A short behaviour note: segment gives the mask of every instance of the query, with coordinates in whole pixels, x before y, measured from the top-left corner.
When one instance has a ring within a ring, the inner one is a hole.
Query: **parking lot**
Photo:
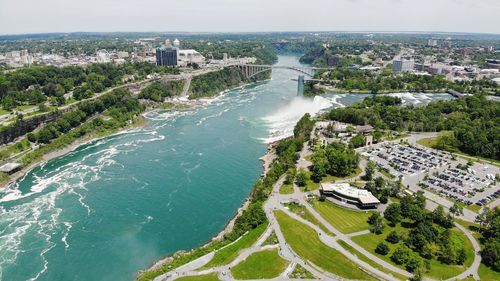
[[[426,188],[438,193],[469,205],[475,203],[481,206],[498,197],[500,197],[500,190],[498,186],[496,186],[495,177],[495,167],[480,164],[476,164],[470,167],[461,169],[457,168],[449,168],[441,172],[435,172],[423,180],[420,184],[421,187]]]
[[[467,161],[459,158],[455,160],[448,154],[423,147],[392,143],[378,146],[367,151],[367,156],[380,167],[388,170],[397,177],[402,175],[403,179],[403,183],[413,190],[417,190],[426,189],[433,192],[468,205],[475,204],[482,206],[500,196],[500,188],[495,179],[500,172],[500,168],[489,164],[482,164],[476,163],[471,166],[467,166]]]
[[[369,157],[383,168],[388,169],[392,168],[395,172],[395,176],[404,175],[409,175],[421,172],[427,171],[430,169],[439,167],[451,163],[450,157],[442,153],[436,152],[413,146],[390,143],[368,151]]]

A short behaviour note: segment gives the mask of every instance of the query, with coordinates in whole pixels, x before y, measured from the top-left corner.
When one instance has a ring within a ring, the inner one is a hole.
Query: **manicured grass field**
[[[497,272],[491,269],[490,268],[483,264],[481,264],[479,268],[478,273],[482,281],[483,280],[500,280],[500,272]]]
[[[216,252],[212,260],[205,265],[204,268],[208,268],[228,264],[237,257],[240,250],[247,248],[254,244],[263,233],[268,226],[267,224],[263,224],[250,231],[240,239],[236,242]]]
[[[327,271],[345,278],[363,280],[373,280],[373,278],[360,270],[358,266],[344,256],[338,251],[327,246],[321,242],[316,232],[311,228],[293,219],[281,211],[276,211],[275,214],[286,241],[297,254],[304,259],[313,263],[317,266]]]
[[[337,206],[331,202],[325,201],[323,202],[319,201],[315,201],[311,204],[317,212],[334,227],[340,231],[344,233],[349,233],[356,232],[364,230],[369,229],[368,218],[372,215],[373,211],[357,211],[351,210]]]
[[[278,255],[278,249],[270,249],[254,253],[246,259],[231,269],[231,272],[234,278],[242,280],[247,279],[269,279],[278,277],[286,268],[288,266],[289,262]]]
[[[331,232],[321,223],[305,208],[305,206],[293,203],[288,203],[290,204],[286,204],[290,211],[294,213],[316,225],[322,230],[326,233],[332,236],[336,235]]]
[[[281,194],[292,194],[294,191],[293,185],[291,184],[284,184],[280,187],[279,192]]]
[[[451,232],[451,241],[456,245],[463,245],[465,248],[467,257],[463,266],[443,264],[435,259],[430,260],[431,268],[429,272],[425,273],[426,276],[439,280],[442,279],[448,279],[461,273],[472,264],[474,257],[474,253],[473,246],[465,235],[458,229],[454,228]],[[399,234],[409,232],[409,229],[406,229],[399,225],[395,227],[386,226],[382,234],[378,235],[371,233],[353,237],[352,240],[367,250],[388,262],[405,270],[404,266],[393,263],[390,257],[396,248],[403,243],[402,241],[398,244],[393,244],[385,242],[385,239],[392,230],[396,230]],[[384,242],[389,246],[390,250],[389,254],[385,255],[376,254],[374,250],[380,242]]]
[[[354,255],[356,255],[358,258],[374,267],[375,268],[381,271],[391,275],[401,280],[405,280],[409,279],[405,276],[395,272],[389,270],[385,268],[381,265],[375,262],[364,255],[342,240],[338,240],[338,243],[345,249]]]
[[[4,115],[9,113],[9,111],[2,109],[0,109],[0,115]]]
[[[215,272],[211,274],[195,276],[189,276],[181,277],[174,280],[178,281],[220,281],[220,280]]]

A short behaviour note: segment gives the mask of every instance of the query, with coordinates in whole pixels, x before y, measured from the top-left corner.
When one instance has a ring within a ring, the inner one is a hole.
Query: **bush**
[[[390,249],[387,244],[386,244],[382,242],[378,244],[375,250],[376,253],[383,255],[387,255],[389,253]]]

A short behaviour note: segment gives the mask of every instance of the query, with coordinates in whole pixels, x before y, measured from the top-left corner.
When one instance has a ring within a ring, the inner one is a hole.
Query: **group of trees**
[[[161,102],[167,97],[171,97],[179,95],[182,93],[184,82],[179,80],[180,81],[174,80],[176,81],[172,81],[164,82],[156,81],[149,85],[140,92],[139,98],[144,99],[148,99],[157,102]]]
[[[320,146],[316,146],[311,159],[313,164],[311,167],[311,173],[312,171],[311,179],[316,182],[320,182],[322,178],[328,174],[333,176],[344,177],[353,173],[357,169],[359,162],[359,157],[352,148],[342,143],[335,142],[324,147]]]
[[[465,248],[461,245],[454,242],[452,238],[453,216],[445,213],[443,208],[440,206],[431,212],[425,210],[425,198],[422,193],[417,193],[413,195],[408,195],[401,198],[400,203],[394,203],[388,206],[383,214],[385,219],[391,226],[395,226],[399,223],[405,224],[405,227],[410,228],[409,232],[398,232],[394,230],[386,236],[386,242],[393,244],[399,244],[401,240],[403,243],[392,253],[391,258],[396,264],[404,264],[410,272],[415,272],[421,270],[429,269],[430,265],[429,260],[436,259],[445,264],[456,264],[460,265],[464,263],[466,258]],[[369,218],[369,222],[372,226],[371,231],[377,234],[381,233],[384,228],[384,224],[379,214],[376,213]],[[389,247],[383,242],[377,246],[377,253],[385,255],[389,253]]]
[[[32,142],[48,143],[62,135],[68,132],[72,129],[79,126],[96,114],[106,111],[109,116],[112,117],[113,122],[119,122],[123,123],[131,118],[130,117],[143,111],[143,107],[136,98],[132,98],[130,91],[123,89],[117,89],[102,96],[97,99],[79,104],[76,110],[67,112],[54,121],[49,123],[42,129],[35,133],[29,133],[27,136],[28,140]]]
[[[51,98],[55,99],[53,101],[60,105],[65,103],[64,94],[72,92],[75,99],[79,100],[91,97],[94,93],[101,92],[107,88],[121,84],[125,75],[130,75],[140,79],[151,73],[178,73],[178,69],[158,66],[148,63],[130,63],[119,65],[108,63],[98,63],[85,66],[67,66],[63,67],[47,66],[34,66],[27,68],[22,68],[12,72],[4,73],[0,74],[0,105],[5,109],[10,110],[16,106],[25,104],[34,105],[42,103]]]
[[[388,197],[395,197],[399,194],[400,190],[400,186],[401,186],[399,181],[392,181],[386,180],[380,176],[373,179],[373,174],[376,168],[373,162],[368,162],[366,170],[363,179],[367,181],[364,188],[372,193],[380,202],[384,204],[388,202]]]
[[[469,154],[496,159],[500,159],[500,103],[492,101],[481,95],[476,95],[463,98],[443,101],[434,101],[425,106],[420,107],[406,106],[399,106],[399,98],[383,97],[367,98],[362,102],[353,104],[345,108],[333,109],[328,115],[329,119],[359,125],[369,124],[380,130],[411,131],[417,131],[421,132],[428,131],[434,132],[438,131],[449,131],[453,133],[441,142],[442,146],[455,149]]]
[[[483,211],[475,220],[480,224],[480,231],[482,235],[481,240],[482,247],[481,254],[483,263],[495,271],[500,272],[500,208],[496,207],[494,209],[486,208]]]
[[[189,92],[189,98],[194,99],[202,97],[209,97],[217,95],[221,92],[229,88],[236,87],[244,83],[251,82],[247,80],[239,70],[233,67],[226,67],[221,70],[210,72],[205,74],[193,77],[190,87]]]

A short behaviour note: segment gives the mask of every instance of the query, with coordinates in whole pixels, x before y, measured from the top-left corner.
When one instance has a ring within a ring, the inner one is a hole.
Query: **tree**
[[[405,246],[399,246],[394,252],[391,257],[391,260],[397,264],[400,265],[404,264],[409,260],[410,256],[410,249]]]
[[[386,238],[386,241],[392,243],[392,244],[396,244],[400,241],[400,237],[397,233],[397,232],[393,230],[393,231],[390,232]]]
[[[420,257],[415,255],[411,255],[407,261],[406,264],[406,269],[410,272],[414,272],[418,269],[422,267],[423,263],[421,258]]]
[[[381,234],[385,226],[385,225],[382,218],[379,213],[374,213],[373,215],[369,217],[368,222],[368,223],[372,225],[372,226],[370,229],[371,232],[377,234]]]
[[[297,173],[296,178],[296,182],[298,186],[302,187],[306,186],[307,180],[307,176],[304,170],[302,169]]]
[[[350,143],[354,148],[356,148],[361,147],[365,145],[365,137],[361,134],[357,134],[357,135],[351,138]]]
[[[393,226],[394,226],[401,221],[402,217],[401,215],[401,211],[400,204],[396,203],[389,205],[384,212],[384,218],[388,220],[391,224]]]
[[[463,207],[459,205],[455,202],[452,207],[449,208],[450,213],[456,216],[462,216],[463,214]]]
[[[370,161],[369,160],[365,169],[365,175],[363,175],[362,179],[366,181],[370,181],[373,179],[373,175],[375,174],[376,169],[376,165],[374,162]]]
[[[380,242],[377,246],[375,250],[376,253],[383,255],[387,255],[389,253],[390,249],[387,244],[386,244],[382,242]]]

